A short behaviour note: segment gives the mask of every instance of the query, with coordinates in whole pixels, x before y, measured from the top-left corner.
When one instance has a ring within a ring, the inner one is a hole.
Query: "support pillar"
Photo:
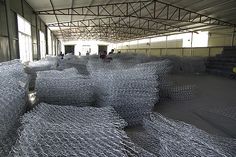
[[[14,50],[13,47],[13,33],[12,29],[13,31],[12,25],[10,20],[11,18],[10,14],[11,14],[10,6],[10,2],[9,0],[5,0],[6,16],[7,24],[8,30],[7,28],[8,33],[9,49],[8,59],[10,60],[13,59],[11,54],[12,54]]]
[[[232,37],[231,46],[234,46],[235,34],[236,30],[236,26],[234,26],[233,31]]]

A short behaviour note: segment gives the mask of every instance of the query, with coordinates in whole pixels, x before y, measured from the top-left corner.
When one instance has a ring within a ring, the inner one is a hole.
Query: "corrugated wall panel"
[[[22,5],[21,0],[10,0],[10,5],[12,10],[17,13],[21,15],[22,16],[23,16],[22,9]]]
[[[33,21],[32,17],[33,11],[31,7],[24,1],[23,2],[23,8],[24,14],[24,18],[31,23],[32,23],[32,19]]]
[[[0,62],[6,61],[9,60],[9,46],[8,37],[0,37]]]
[[[13,45],[13,52],[11,52],[11,59],[19,59],[19,48],[18,39],[18,35],[17,20],[16,13],[14,11],[10,11],[10,17],[11,17],[10,21],[12,30],[13,37],[12,41],[13,39],[12,47]]]
[[[1,2],[0,5],[0,24],[1,22],[0,36],[8,36],[7,26],[6,13],[5,5]]]

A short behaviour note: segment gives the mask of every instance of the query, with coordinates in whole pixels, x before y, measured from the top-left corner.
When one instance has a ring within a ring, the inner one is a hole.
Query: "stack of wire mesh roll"
[[[152,157],[156,156],[135,145],[128,137],[124,131],[122,130],[126,124],[118,115],[112,107],[99,108],[66,106],[58,106],[42,103],[32,111],[24,116],[22,120],[22,125],[19,138],[12,150],[10,156],[63,156],[67,157],[76,156],[101,156],[105,157],[116,156],[130,156]],[[52,116],[51,112],[55,112]]]
[[[19,122],[20,116],[25,112],[26,108],[27,97],[28,89],[27,91],[28,85],[28,77],[26,73],[25,75],[23,63],[22,65],[19,60],[12,60],[14,61],[4,62],[0,64],[0,156],[6,156],[6,155],[10,149],[16,138],[16,133]]]
[[[45,59],[33,62],[29,62],[29,64],[27,65],[25,69],[26,73],[30,76],[30,80],[29,85],[30,90],[34,90],[35,86],[36,76],[37,78],[37,72],[40,71],[52,70],[57,68],[58,60],[58,58],[56,57],[49,57],[45,58]]]
[[[66,69],[62,71],[58,71],[54,70],[42,72],[38,72],[36,82],[35,88],[37,93],[37,97],[39,98],[40,102],[45,102],[50,103],[56,105],[63,105],[82,106],[86,106],[93,105],[94,101],[94,84],[89,77],[85,76],[79,75],[77,70],[74,68],[69,68],[71,69]]]
[[[168,61],[162,61],[160,62],[152,62],[148,63],[138,64],[132,68],[127,69],[104,71],[99,71],[91,73],[93,78],[97,85],[97,93],[98,99],[97,104],[100,106],[113,106],[120,115],[128,122],[129,126],[137,125],[142,123],[142,119],[152,111],[152,109],[159,99],[159,95],[158,82],[159,75],[162,76],[168,69]]]
[[[146,139],[153,139],[150,142],[151,147],[144,146],[145,149],[161,157],[180,156],[188,157],[195,156],[199,156],[206,157],[210,156],[225,157],[223,156],[231,157],[235,156],[236,152],[236,140],[234,139],[222,137],[211,135],[202,130],[199,129],[192,125],[183,122],[170,119],[163,116],[157,113],[152,113],[149,118],[144,119],[144,127],[146,131],[148,138],[144,137]],[[136,139],[140,139],[143,136],[136,136]],[[143,142],[138,142],[141,147]],[[135,141],[141,141],[137,140]],[[140,140],[143,141],[145,140]]]

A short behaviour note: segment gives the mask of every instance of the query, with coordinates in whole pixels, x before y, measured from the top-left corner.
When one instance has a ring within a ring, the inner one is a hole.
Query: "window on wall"
[[[32,46],[31,30],[31,26],[29,22],[19,15],[17,15],[18,27],[19,43],[20,59],[23,61],[21,62],[33,61]]]
[[[48,29],[47,30],[48,32],[47,35],[48,42],[47,40],[48,44],[48,55],[53,55],[52,46],[52,42],[51,31]]]
[[[46,57],[46,44],[45,35],[41,30],[40,33],[40,51],[41,59]]]

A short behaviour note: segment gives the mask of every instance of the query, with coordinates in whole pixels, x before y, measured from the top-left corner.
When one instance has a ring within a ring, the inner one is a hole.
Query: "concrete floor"
[[[197,87],[197,93],[195,98],[191,100],[185,101],[174,101],[168,100],[160,102],[155,108],[154,111],[162,114],[170,118],[180,120],[192,124],[201,129],[211,134],[228,137],[236,138],[236,80],[232,80],[227,78],[221,77],[205,74],[199,75],[172,75],[171,77],[174,82],[178,84],[195,84]],[[134,131],[139,131],[143,129],[139,127],[140,128],[130,128],[126,130],[128,134]],[[220,114],[216,114],[214,110],[219,111],[224,111],[224,115]]]

